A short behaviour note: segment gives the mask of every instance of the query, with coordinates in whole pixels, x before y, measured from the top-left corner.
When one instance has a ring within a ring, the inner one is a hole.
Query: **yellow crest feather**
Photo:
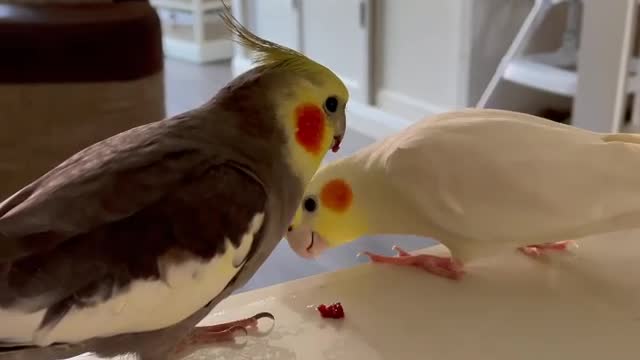
[[[226,26],[235,37],[234,41],[238,43],[245,48],[251,51],[254,64],[274,69],[279,68],[290,70],[319,70],[324,67],[297,51],[262,38],[254,34],[244,26],[231,14],[231,10],[224,0],[223,2],[224,10],[221,15],[222,19]]]

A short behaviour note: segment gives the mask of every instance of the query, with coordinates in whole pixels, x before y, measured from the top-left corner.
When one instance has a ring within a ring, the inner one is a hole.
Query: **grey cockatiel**
[[[339,246],[363,236],[375,234],[413,235],[434,238],[449,249],[451,257],[443,257],[424,254],[411,255],[398,248],[399,257],[388,257],[365,252],[374,262],[416,266],[440,276],[457,279],[463,274],[465,264],[475,259],[517,249],[534,256],[553,250],[565,250],[570,241],[594,235],[632,229],[640,226],[640,192],[640,135],[597,133],[518,112],[481,109],[467,109],[439,114],[416,123],[349,156],[326,165],[316,173],[308,186],[287,238],[292,248],[302,257],[313,258],[328,248]]]
[[[233,290],[246,283],[284,235],[304,189],[330,147],[336,152],[345,131],[345,109],[349,91],[333,72],[301,54],[256,37],[229,16],[228,8],[224,18],[241,43],[255,53],[257,66],[229,83],[205,105],[172,118],[138,127],[105,140],[83,150],[0,204],[0,359],[50,360],[92,351],[101,356],[136,354],[141,360],[163,360],[183,357],[195,346],[216,342],[230,333],[224,330],[250,323],[251,319],[214,327],[193,327]]]

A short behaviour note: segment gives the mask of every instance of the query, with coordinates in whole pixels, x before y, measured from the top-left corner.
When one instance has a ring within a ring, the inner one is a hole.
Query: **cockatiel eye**
[[[329,96],[325,101],[325,106],[326,110],[332,113],[336,112],[338,107],[338,101],[336,97],[334,96]]]
[[[314,212],[317,208],[317,204],[316,200],[312,197],[308,197],[304,200],[303,205],[304,209],[308,212]]]

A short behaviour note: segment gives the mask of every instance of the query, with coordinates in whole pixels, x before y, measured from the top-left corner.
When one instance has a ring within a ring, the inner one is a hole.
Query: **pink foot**
[[[384,256],[367,252],[363,252],[362,255],[368,256],[372,262],[405,266],[413,266],[424,270],[435,275],[455,280],[459,279],[464,273],[462,264],[455,260],[448,258],[424,254],[418,255],[412,255],[395,245],[393,249],[398,253],[397,257]]]
[[[230,342],[235,341],[237,336],[246,336],[248,333],[247,329],[256,327],[259,319],[268,318],[274,320],[274,316],[268,312],[263,312],[248,318],[211,326],[196,327],[174,348],[172,359],[180,359],[185,357],[197,349],[219,343]]]
[[[551,251],[560,251],[558,252],[568,251],[570,246],[574,245],[575,247],[575,242],[572,240],[563,241],[554,243],[549,243],[534,245],[527,246],[518,248],[518,250],[529,256],[538,257],[550,252]]]

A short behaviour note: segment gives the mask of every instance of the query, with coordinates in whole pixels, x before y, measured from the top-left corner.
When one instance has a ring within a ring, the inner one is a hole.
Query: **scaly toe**
[[[542,254],[541,253],[540,249],[534,246],[526,246],[528,247],[524,247],[518,248],[519,251],[528,256],[534,257],[538,257]]]
[[[399,257],[400,256],[410,256],[412,255],[408,252],[404,250],[397,245],[394,245],[392,248],[392,250],[396,251]]]

